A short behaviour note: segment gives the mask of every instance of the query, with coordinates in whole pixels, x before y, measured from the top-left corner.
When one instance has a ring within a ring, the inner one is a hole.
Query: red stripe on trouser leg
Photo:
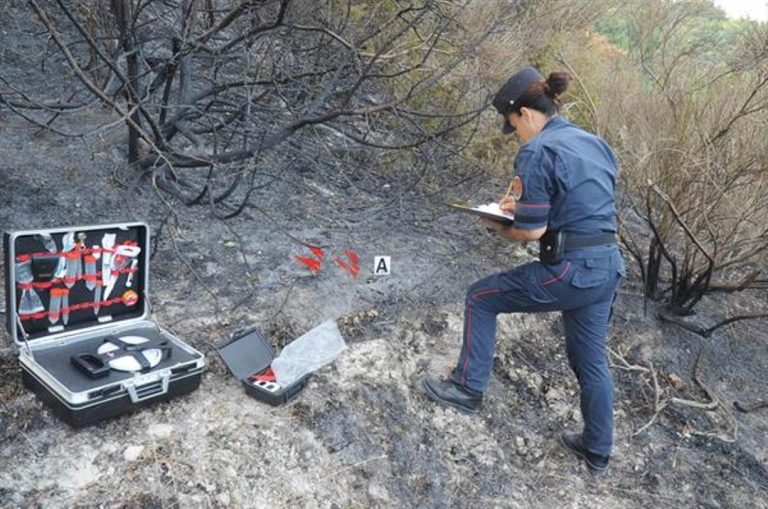
[[[464,385],[466,384],[466,374],[468,366],[469,357],[471,352],[471,307],[468,306],[467,313],[467,321],[465,335],[465,341],[467,344],[467,351],[465,357],[464,365],[462,369],[462,373],[461,384]]]
[[[542,283],[543,287],[544,286],[551,284],[560,280],[566,275],[570,267],[570,262],[566,262],[566,264],[563,269],[562,273]]]
[[[501,290],[495,289],[487,289],[485,290],[479,291],[475,293],[470,295],[469,300],[472,300],[480,296],[492,293],[501,293]]]

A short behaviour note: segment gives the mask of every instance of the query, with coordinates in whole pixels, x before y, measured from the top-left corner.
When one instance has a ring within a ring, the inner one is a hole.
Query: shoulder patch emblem
[[[517,200],[521,200],[523,193],[523,185],[522,181],[518,175],[513,178],[511,195]]]

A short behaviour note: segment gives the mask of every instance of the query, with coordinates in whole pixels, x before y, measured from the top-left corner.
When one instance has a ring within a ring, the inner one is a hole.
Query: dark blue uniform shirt
[[[520,229],[531,230],[546,226],[548,230],[564,230],[569,233],[584,235],[616,230],[616,215],[614,196],[617,174],[617,163],[612,151],[602,139],[581,129],[558,115],[549,120],[538,135],[520,148],[515,161],[515,175],[522,180],[522,196],[518,199],[515,217],[515,226]]]

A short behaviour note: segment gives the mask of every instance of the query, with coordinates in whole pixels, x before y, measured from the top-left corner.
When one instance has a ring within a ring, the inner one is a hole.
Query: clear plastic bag
[[[18,310],[19,314],[32,314],[44,311],[45,309],[39,296],[34,289],[26,289],[22,291]]]
[[[328,320],[304,334],[285,347],[277,358],[272,361],[272,369],[276,376],[277,383],[284,387],[289,385],[304,376],[330,363],[337,358],[340,353],[347,348],[346,344],[336,323],[332,320]]]
[[[32,314],[40,312],[45,309],[39,296],[33,287],[22,289],[18,310],[19,314]],[[28,259],[15,263],[16,278],[18,282],[25,285],[29,285],[33,282],[32,261],[30,257]]]

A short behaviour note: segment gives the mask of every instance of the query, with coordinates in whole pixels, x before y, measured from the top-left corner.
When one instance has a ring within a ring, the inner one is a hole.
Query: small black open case
[[[263,374],[270,368],[274,355],[273,351],[268,341],[254,328],[244,333],[239,334],[227,341],[218,345],[217,349],[224,362],[235,377],[244,385],[246,393],[265,403],[276,406],[288,402],[299,394],[305,387],[311,375],[306,375],[287,387],[282,387],[274,381],[263,381],[253,380],[251,376]]]
[[[63,420],[74,427],[80,427],[194,390],[199,386],[204,363],[202,354],[151,320],[148,295],[149,265],[149,227],[142,222],[52,229],[6,232],[3,237],[6,305],[6,327],[13,341],[19,348],[23,382]]]

